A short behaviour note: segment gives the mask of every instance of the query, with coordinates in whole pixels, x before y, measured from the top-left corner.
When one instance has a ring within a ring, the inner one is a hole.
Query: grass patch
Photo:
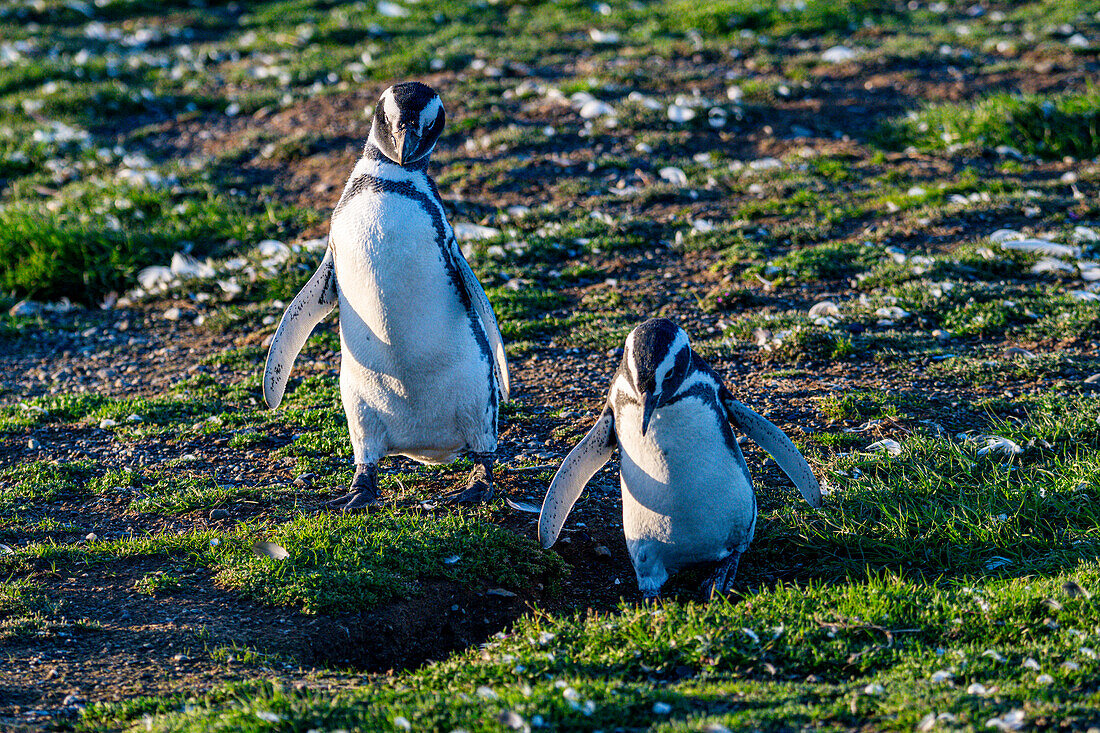
[[[563,575],[563,565],[556,555],[542,551],[534,543],[492,523],[488,509],[473,513],[439,515],[385,512],[363,516],[305,515],[283,524],[239,525],[230,533],[199,530],[176,535],[161,534],[68,546],[34,543],[0,558],[0,573],[41,562],[72,567],[136,557],[167,557],[174,563],[213,568],[217,582],[266,604],[294,606],[308,613],[359,611],[393,599],[414,597],[421,592],[420,580],[438,578],[464,583],[526,588],[537,582],[552,583]],[[284,546],[290,557],[280,560],[253,552],[253,542],[263,540]]]
[[[755,592],[740,602],[718,602],[708,605],[665,603],[655,608],[624,607],[611,614],[580,614],[555,618],[537,613],[523,619],[503,639],[390,681],[383,678],[339,695],[317,691],[298,692],[269,683],[250,683],[191,698],[185,706],[106,704],[89,709],[84,720],[101,724],[153,714],[152,730],[196,731],[217,728],[252,731],[268,730],[268,719],[290,729],[327,728],[378,730],[407,726],[424,729],[498,730],[508,724],[564,730],[652,729],[677,730],[811,727],[825,718],[844,725],[911,730],[928,714],[948,713],[958,726],[981,728],[988,719],[1020,709],[1026,721],[1053,715],[1076,726],[1086,726],[1094,714],[1089,695],[1067,695],[1067,690],[1089,690],[1100,667],[1088,636],[1100,619],[1096,605],[1063,589],[1096,584],[1100,574],[1096,562],[1084,562],[1044,580],[989,580],[975,584],[927,583],[903,574],[874,575],[845,584],[781,584]],[[978,693],[971,683],[999,689],[997,694]]]
[[[1050,96],[995,94],[973,102],[930,105],[906,117],[889,121],[878,133],[878,141],[891,149],[912,145],[924,150],[942,150],[955,144],[974,145],[990,148],[1001,146],[1011,146],[1026,154],[1051,159],[1067,156],[1090,158],[1100,154],[1100,92],[1092,91]]]

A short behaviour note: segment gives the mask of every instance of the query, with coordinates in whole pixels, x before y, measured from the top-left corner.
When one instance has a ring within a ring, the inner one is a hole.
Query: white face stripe
[[[391,127],[395,126],[400,117],[400,111],[396,102],[393,96],[392,89],[387,89],[383,94],[381,100],[385,115]]]
[[[630,377],[630,382],[634,384],[639,384],[639,376],[636,367],[634,356],[635,345],[634,344],[637,334],[636,330],[632,330],[626,339],[623,358],[628,370]]]
[[[422,135],[427,128],[434,122],[442,108],[441,100],[437,96],[432,98],[422,111],[420,115],[418,134]]]
[[[678,329],[675,337],[669,348],[667,353],[655,371],[655,384],[656,392],[659,394],[665,378],[675,365],[677,355],[682,351],[690,348],[689,340],[684,330]]]

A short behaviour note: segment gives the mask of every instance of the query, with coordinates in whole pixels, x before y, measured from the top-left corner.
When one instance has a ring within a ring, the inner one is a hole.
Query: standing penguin
[[[460,251],[437,190],[425,169],[446,120],[440,97],[424,83],[406,82],[387,88],[376,105],[368,140],[331,217],[329,247],[317,271],[288,307],[271,343],[264,374],[264,397],[271,409],[280,404],[295,358],[314,327],[339,303],[342,356],[340,384],[356,465],[350,492],[328,504],[344,511],[366,508],[378,501],[377,464],[382,456],[400,453],[423,463],[447,463],[466,451],[476,462],[466,486],[446,496],[453,501],[484,501],[492,496],[499,399],[508,400],[509,373],[499,328],[485,292]]]
[[[554,544],[567,516],[587,482],[609,460],[617,444],[621,450],[620,478],[626,542],[643,596],[656,597],[671,573],[687,565],[719,562],[703,592],[726,593],[735,575],[740,557],[747,549],[754,535],[757,508],[752,479],[729,423],[737,426],[772,455],[813,507],[821,506],[820,487],[803,456],[780,429],[733,398],[720,379],[691,348],[686,333],[667,319],[650,319],[633,330],[627,338],[621,364],[613,378],[605,408],[592,429],[567,456],[552,481],[544,501],[539,522],[539,536],[544,549]]]

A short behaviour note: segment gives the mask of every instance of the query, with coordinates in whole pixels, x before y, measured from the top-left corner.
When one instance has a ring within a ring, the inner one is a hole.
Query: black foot
[[[351,491],[343,496],[326,503],[327,507],[345,513],[357,511],[368,511],[379,504],[379,493],[377,485],[377,464],[357,464],[355,475],[350,486]]]
[[[493,496],[494,492],[492,471],[495,455],[491,453],[484,454],[473,454],[475,465],[463,487],[447,493],[440,498],[442,502],[452,504],[471,504],[489,501]]]
[[[703,599],[709,601],[717,595],[723,596],[730,591],[739,565],[740,552],[734,551],[726,558],[719,562],[713,573],[703,584],[701,588]]]

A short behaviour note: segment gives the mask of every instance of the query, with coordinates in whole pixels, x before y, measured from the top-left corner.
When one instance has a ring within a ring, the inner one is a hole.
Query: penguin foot
[[[730,591],[739,565],[740,552],[735,551],[726,558],[718,563],[714,571],[703,584],[701,588],[703,600],[710,601],[716,596],[724,596]]]
[[[326,506],[331,509],[346,513],[363,510],[368,511],[379,504],[379,493],[377,483],[377,464],[357,464],[356,471],[350,486],[350,492],[336,499],[326,502]]]
[[[440,498],[442,502],[450,504],[471,504],[489,501],[493,497],[494,491],[492,469],[494,457],[490,454],[475,454],[476,463],[463,487],[447,493]]]

